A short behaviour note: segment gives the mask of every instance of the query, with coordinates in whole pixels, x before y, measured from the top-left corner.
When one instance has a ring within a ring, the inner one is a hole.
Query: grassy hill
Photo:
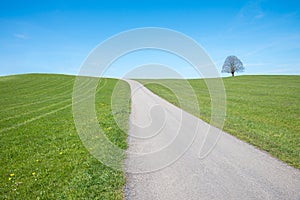
[[[30,74],[26,75],[20,75],[0,77],[0,167],[0,199],[123,199],[122,189],[125,182],[124,172],[116,171],[109,168],[90,155],[81,142],[75,128],[72,112],[72,94],[75,77],[62,75]],[[97,116],[108,137],[116,145],[123,149],[127,148],[126,134],[119,129],[113,119],[110,105],[112,92],[117,80],[111,79],[101,79],[96,96],[96,104]],[[119,94],[121,98],[129,98],[130,93],[128,84],[123,81],[124,93]],[[128,120],[128,113],[124,115],[124,120]]]
[[[300,169],[300,76],[240,76],[232,78],[222,78],[226,89],[227,103],[227,112],[224,130],[239,138],[256,146],[268,152],[274,156],[295,167]],[[193,88],[199,103],[200,114],[195,112],[190,105],[181,105],[184,109],[208,122],[210,119],[210,96],[204,80],[199,79],[197,80],[189,80],[189,83]],[[151,90],[175,105],[180,106],[176,97],[172,91],[161,84],[171,85],[184,96],[185,102],[192,101],[192,95],[185,92],[182,85],[184,81],[180,80],[160,80],[160,84],[151,83],[145,85]],[[147,81],[140,80],[143,84]]]
[[[116,171],[104,165],[96,159],[86,150],[76,132],[72,112],[72,93],[75,77],[62,75],[30,74],[0,77],[0,167],[0,199],[123,199],[122,189],[125,182],[124,172]],[[268,152],[291,165],[300,168],[300,76],[240,76],[232,78],[223,78],[226,89],[227,101],[227,116],[224,129],[230,133]],[[96,97],[96,109],[99,123],[104,129],[107,136],[113,143],[121,148],[127,149],[126,134],[118,128],[111,113],[111,98],[114,87],[118,81],[114,79],[101,79],[98,86]],[[188,80],[197,96],[201,113],[195,115],[209,122],[210,116],[210,96],[204,80]],[[155,83],[145,85],[156,93],[178,106],[178,102],[171,90]],[[171,84],[182,93],[187,103],[192,96],[182,90],[181,80],[162,80]],[[130,94],[128,83],[121,82],[124,92],[117,95],[121,98],[128,99]],[[124,121],[127,121],[129,113],[124,113]],[[190,112],[194,112],[188,105],[184,108]]]

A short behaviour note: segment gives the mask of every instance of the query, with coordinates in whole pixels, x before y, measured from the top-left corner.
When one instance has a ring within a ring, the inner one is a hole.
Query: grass
[[[300,76],[240,76],[232,78],[222,78],[226,89],[227,102],[226,121],[225,120],[224,130],[235,136],[268,152],[275,157],[299,169],[300,167]],[[204,80],[199,79],[188,80],[198,98],[200,114],[195,112],[190,105],[185,105],[184,109],[208,122],[210,121],[210,96]],[[175,105],[183,107],[183,105],[179,105],[178,101],[173,92],[162,85],[161,83],[165,82],[165,85],[172,84],[175,89],[181,93],[187,102],[192,99],[191,94],[183,91],[183,80],[159,80],[160,84],[151,83],[145,85],[151,90]],[[147,81],[140,80],[143,84]]]
[[[114,170],[104,165],[95,158],[86,150],[77,134],[72,115],[72,93],[75,76],[29,74],[27,75],[20,75],[0,77],[0,139],[0,199],[123,199],[123,187],[125,183],[124,172]],[[112,91],[118,81],[113,79],[101,79],[96,96],[96,105],[97,117],[107,136],[114,144],[123,149],[127,149],[126,135],[114,122],[110,104]],[[129,98],[129,86],[124,82],[120,82],[125,92],[119,94],[121,98]],[[128,120],[129,112],[122,112],[124,121]]]

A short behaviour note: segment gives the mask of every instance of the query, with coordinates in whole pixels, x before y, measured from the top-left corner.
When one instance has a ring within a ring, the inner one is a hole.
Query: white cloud
[[[272,64],[270,63],[264,63],[260,62],[258,63],[247,63],[246,66],[249,67],[255,67],[268,66]]]
[[[24,39],[24,40],[29,38],[24,34],[19,34],[17,33],[13,35],[15,37],[19,39]]]
[[[287,68],[283,67],[281,68],[275,68],[267,71],[268,74],[290,74],[299,75],[299,71],[295,71],[295,69],[293,68]]]
[[[258,0],[256,1],[250,1],[243,6],[237,14],[236,17],[236,24],[251,24],[255,22],[255,21],[265,17],[265,13],[261,7],[260,5],[260,1]]]
[[[255,17],[255,19],[259,19],[264,17],[265,15],[261,10]]]

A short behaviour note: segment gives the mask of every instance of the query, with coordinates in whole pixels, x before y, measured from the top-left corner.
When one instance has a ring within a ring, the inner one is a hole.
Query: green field
[[[0,199],[123,199],[123,187],[125,183],[124,172],[114,170],[104,165],[92,156],[83,145],[75,129],[72,112],[72,93],[75,76],[29,74],[0,77],[0,105],[1,109],[0,122]],[[112,79],[101,79],[97,89],[96,102],[97,117],[107,136],[113,143],[121,148],[126,149],[127,145],[126,141],[127,135],[118,128],[111,113],[111,96],[114,86],[119,81]],[[121,82],[125,91],[119,94],[121,98],[129,98],[129,87],[126,82]],[[123,113],[124,121],[128,120],[129,113]]]
[[[75,76],[55,75],[29,74],[0,77],[0,103],[1,108],[0,119],[0,199],[123,199],[123,188],[125,180],[124,172],[114,170],[104,165],[91,155],[83,145],[76,131],[72,113],[72,93]],[[223,79],[226,90],[227,100],[227,115],[224,130],[270,153],[274,156],[299,169],[300,166],[300,76],[239,76],[241,77],[227,78]],[[97,89],[95,106],[98,120],[106,135],[115,145],[123,149],[127,148],[125,131],[120,130],[114,121],[111,109],[111,98],[113,90],[118,81],[114,79],[101,79]],[[209,122],[210,118],[210,96],[204,80],[188,80],[197,96],[201,113],[197,115],[190,105],[183,105],[186,110]],[[152,83],[145,86],[174,104],[179,106],[178,101],[170,89],[157,84]],[[182,90],[182,82],[178,80],[163,80],[159,83],[170,84],[185,97],[185,102],[192,102],[192,95]],[[118,98],[123,99],[129,99],[130,91],[128,84],[124,82],[119,82],[122,86],[122,92],[118,92]],[[126,125],[129,115],[128,108],[114,116],[120,114]]]
[[[292,166],[300,169],[300,76],[241,76],[230,78],[222,78],[226,89],[227,103],[226,119],[224,129],[226,131],[237,137],[262,149]],[[184,109],[208,122],[210,121],[210,96],[204,80],[199,79],[197,80],[188,80],[197,96],[199,104],[200,114],[195,112],[190,105],[181,105]],[[186,102],[192,101],[192,95],[184,91],[182,86],[185,81],[177,80],[159,80],[160,84],[150,83],[145,85],[151,90],[175,105],[180,106],[176,97],[172,91],[164,86],[171,85],[184,96]],[[140,80],[143,84],[147,81]]]

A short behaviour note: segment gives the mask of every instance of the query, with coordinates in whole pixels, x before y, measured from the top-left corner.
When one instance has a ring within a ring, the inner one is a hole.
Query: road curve
[[[160,199],[164,200],[203,199],[276,199],[280,200],[287,199],[300,200],[300,171],[287,165],[250,145],[226,133],[222,132],[217,144],[206,158],[199,159],[199,151],[207,131],[210,126],[201,120],[187,113],[167,102],[151,92],[136,81],[127,80],[131,88],[131,111],[128,144],[129,142],[128,154],[125,164],[126,170],[134,173],[127,173],[125,191],[127,200],[147,200]],[[193,138],[192,145],[182,137],[180,133],[186,134],[186,138]],[[206,139],[208,146],[213,146],[214,140]],[[216,135],[220,130],[211,127]],[[177,143],[174,137],[178,138]],[[143,155],[139,157],[135,155]]]

